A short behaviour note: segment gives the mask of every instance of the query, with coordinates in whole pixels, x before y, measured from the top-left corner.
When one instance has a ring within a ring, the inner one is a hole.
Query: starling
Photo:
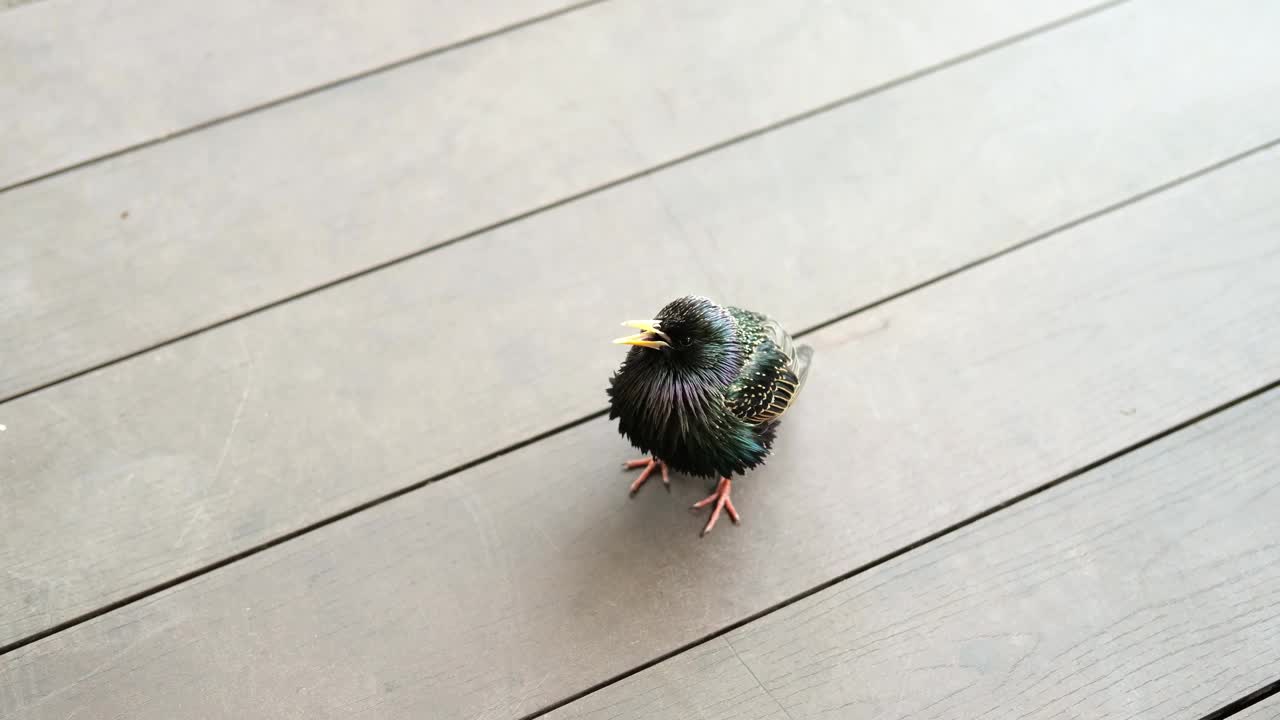
[[[731,477],[758,466],[769,456],[780,418],[792,404],[806,379],[813,348],[796,344],[777,322],[760,313],[719,305],[704,297],[686,296],[668,303],[654,319],[622,323],[641,332],[613,341],[632,346],[622,364],[609,381],[610,417],[619,419],[619,432],[649,458],[623,463],[627,469],[644,468],[629,488],[633,495],[656,469],[660,469],[664,484],[669,487],[669,469],[717,481],[713,493],[692,507],[714,506],[701,535],[712,530],[723,509],[738,524],[739,516],[731,501]]]

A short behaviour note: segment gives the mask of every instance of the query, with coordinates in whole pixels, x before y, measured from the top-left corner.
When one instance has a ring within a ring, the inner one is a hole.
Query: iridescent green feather
[[[659,313],[660,327],[671,334],[677,346],[666,352],[634,347],[610,382],[611,416],[619,419],[619,431],[642,451],[663,459],[672,469],[697,476],[716,477],[742,473],[762,463],[769,454],[779,420],[797,396],[805,378],[812,352],[807,346],[796,346],[778,323],[759,313],[718,305],[704,298],[686,297],[672,302]]]

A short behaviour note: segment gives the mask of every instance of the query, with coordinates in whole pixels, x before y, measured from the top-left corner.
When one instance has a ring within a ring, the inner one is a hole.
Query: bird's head
[[[736,331],[736,322],[725,308],[703,297],[687,296],[671,301],[651,320],[628,321],[622,324],[640,332],[617,339],[613,343],[633,346],[626,362],[646,365],[661,365],[671,369],[719,375],[726,375],[733,372],[741,361],[741,354]]]

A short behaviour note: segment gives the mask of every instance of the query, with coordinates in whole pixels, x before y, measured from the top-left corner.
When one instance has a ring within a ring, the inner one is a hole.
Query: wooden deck
[[[68,718],[814,719],[1280,718],[1280,76],[1280,4],[1263,0],[979,0],[952,2],[637,0],[312,3],[0,0],[0,647],[0,720]],[[814,370],[768,464],[734,489],[745,522],[697,539],[702,518],[684,511],[706,488],[687,477],[628,499],[619,461],[633,454],[602,413],[618,323],[690,291],[772,314],[816,348]]]

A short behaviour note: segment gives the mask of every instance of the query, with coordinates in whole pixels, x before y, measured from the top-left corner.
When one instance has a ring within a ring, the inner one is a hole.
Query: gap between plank
[[[608,409],[603,408],[445,470],[419,481],[376,497],[335,514],[296,529],[59,623],[0,647],[0,656],[256,554],[442,480],[584,424],[606,416]],[[798,339],[922,289],[926,288],[1043,240],[1191,181],[1280,145],[1280,137],[1097,210],[993,253],[989,254],[797,332],[793,335]],[[1144,440],[1085,468],[1086,470],[1162,437],[1212,414],[1262,393],[1280,384],[1279,380]],[[945,534],[1075,475],[1068,475],[950,527],[937,535]],[[535,717],[659,662],[668,655],[597,686],[583,693],[528,717]],[[851,575],[910,550],[914,545],[855,570]],[[740,623],[683,648],[677,652],[714,638],[737,627]],[[807,596],[810,592],[763,612],[760,616]]]
[[[1014,35],[872,87],[634,172],[444,240],[363,268],[157,342],[0,398],[0,405],[32,394],[283,305],[529,218],[807,120],[860,100],[937,73],[1124,4],[1132,0],[1111,0],[1104,3]],[[18,184],[23,185],[153,145],[336,86],[446,51],[455,45],[401,61],[389,66],[285,98],[106,155]],[[607,0],[590,1],[509,27],[518,28]],[[462,43],[476,42],[504,30]],[[15,187],[0,188],[0,194]]]
[[[1147,437],[1029,490],[1023,492],[909,544],[742,619],[568,697],[521,717],[516,720],[533,720],[628,678],[751,623],[848,580],[862,573],[894,560],[1006,509],[1012,507],[1131,453],[1150,445],[1254,398],[1280,388],[1278,379]],[[1280,680],[1205,716],[1202,720],[1221,720],[1280,691]]]
[[[1280,679],[1279,679],[1255,691],[1203,716],[1200,720],[1220,720],[1236,714],[1260,702],[1280,693]]]
[[[585,0],[572,4],[446,44],[291,93],[139,142],[135,143],[36,175],[0,187],[0,194],[106,161],[139,150],[145,149],[213,127],[330,90],[366,78],[385,73],[407,65],[529,27],[595,5],[604,3],[608,0]]]

